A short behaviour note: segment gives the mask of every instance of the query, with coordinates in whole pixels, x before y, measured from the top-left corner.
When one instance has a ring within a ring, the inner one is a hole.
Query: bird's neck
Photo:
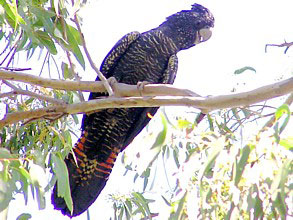
[[[173,41],[177,48],[177,52],[184,49],[187,49],[191,46],[187,46],[186,37],[187,39],[188,33],[185,33],[183,29],[175,25],[171,26],[171,25],[166,23],[162,23],[157,29],[161,31],[165,36],[169,38]]]
[[[157,45],[158,49],[158,51],[162,50],[161,52],[169,57],[171,55],[175,54],[180,50],[174,42],[172,38],[171,38],[167,35],[164,32],[161,28],[155,28],[145,33],[144,35],[148,41],[153,43],[153,45]]]

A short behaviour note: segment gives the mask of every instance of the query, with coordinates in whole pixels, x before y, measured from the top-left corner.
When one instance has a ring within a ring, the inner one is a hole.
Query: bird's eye
[[[196,27],[200,27],[201,25],[201,21],[197,21],[196,23]]]

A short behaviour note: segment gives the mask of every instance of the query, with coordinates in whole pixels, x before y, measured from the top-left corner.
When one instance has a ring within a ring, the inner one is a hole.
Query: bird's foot
[[[118,83],[118,82],[115,77],[109,77],[107,80],[110,86],[113,87],[114,85],[114,84]]]
[[[138,89],[141,96],[143,96],[142,92],[143,92],[145,84],[146,85],[151,84],[151,82],[145,81],[140,81],[142,82],[138,82],[137,85],[137,89]]]

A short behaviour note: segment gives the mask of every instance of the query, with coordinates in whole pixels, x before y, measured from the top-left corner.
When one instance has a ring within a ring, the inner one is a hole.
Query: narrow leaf
[[[73,209],[73,205],[70,190],[69,179],[68,175],[68,171],[65,163],[60,153],[58,151],[56,154],[52,154],[52,160],[54,165],[53,169],[55,174],[57,177],[58,196],[64,198],[65,201],[67,206],[71,212]]]
[[[285,139],[281,139],[279,143],[280,145],[284,147],[284,148],[288,150],[293,151],[293,137],[289,137]]]
[[[32,218],[31,214],[27,213],[23,213],[17,217],[16,220],[27,220]]]
[[[39,41],[40,41],[42,45],[46,47],[51,54],[55,55],[57,54],[57,50],[54,43],[50,37],[46,32],[42,31],[41,32],[40,30],[35,32],[35,35]]]
[[[288,123],[290,118],[291,113],[290,112],[289,106],[287,104],[283,104],[285,105],[280,106],[277,110],[275,114],[276,121],[277,120],[279,120],[283,115],[287,115],[286,116],[281,126],[280,125],[279,134],[284,130]]]
[[[248,158],[250,153],[250,147],[251,146],[247,145],[241,150],[241,153],[239,161],[235,166],[236,166],[236,171],[234,180],[234,184],[237,186],[241,178],[245,167],[247,163]]]
[[[163,126],[163,130],[160,132],[159,133],[156,139],[154,144],[153,145],[151,149],[158,148],[156,147],[161,147],[165,141],[167,132],[167,121],[164,115],[162,113],[161,116]]]
[[[68,42],[70,46],[70,48],[76,58],[80,64],[83,68],[84,70],[85,68],[85,62],[81,51],[80,50],[79,46],[80,42],[80,35],[78,38],[76,31],[78,31],[71,26],[70,25],[66,25],[66,31],[68,39]],[[78,34],[79,36],[79,31]]]
[[[257,71],[253,68],[249,66],[245,66],[245,67],[235,70],[234,74],[236,75],[241,74],[247,70],[254,71],[252,72],[256,72]]]

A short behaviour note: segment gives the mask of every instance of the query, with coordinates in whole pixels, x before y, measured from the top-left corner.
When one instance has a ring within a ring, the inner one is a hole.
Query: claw
[[[145,81],[141,81],[143,82],[138,82],[137,85],[137,89],[139,90],[140,96],[144,96],[143,95],[142,93],[145,85],[151,84],[151,82]]]
[[[110,86],[113,87],[114,85],[114,84],[118,83],[118,82],[115,77],[109,77],[107,80]]]

